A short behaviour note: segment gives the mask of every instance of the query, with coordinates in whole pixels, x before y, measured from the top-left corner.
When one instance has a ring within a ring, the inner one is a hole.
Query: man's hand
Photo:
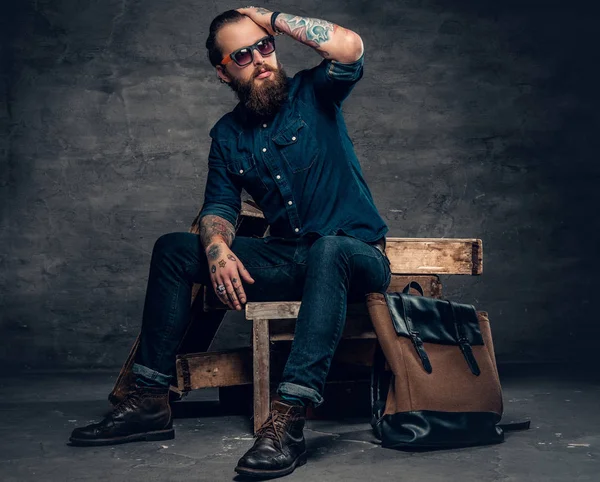
[[[271,17],[273,12],[264,8],[260,7],[247,7],[243,8],[237,9],[238,12],[249,17],[251,19],[258,25],[267,31],[271,35],[277,35],[271,27]]]
[[[232,309],[241,310],[243,305],[248,301],[242,284],[242,279],[251,284],[255,282],[240,260],[235,256],[226,243],[217,241],[209,245],[206,250],[212,284],[216,294],[222,302]],[[218,286],[224,286],[225,290],[219,290]]]

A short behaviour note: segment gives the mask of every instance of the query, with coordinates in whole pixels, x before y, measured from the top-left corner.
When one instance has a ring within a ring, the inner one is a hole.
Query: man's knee
[[[324,236],[315,241],[311,248],[309,254],[309,262],[312,260],[322,263],[338,262],[345,259],[352,239],[344,236]]]
[[[173,232],[171,233],[163,234],[156,240],[153,249],[153,256],[157,256],[162,257],[175,255],[184,252],[190,248],[190,241],[189,237],[194,235],[190,233],[180,232]]]

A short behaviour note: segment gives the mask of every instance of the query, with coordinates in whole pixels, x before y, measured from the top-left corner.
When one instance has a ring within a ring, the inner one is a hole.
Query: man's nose
[[[253,52],[253,61],[254,65],[260,65],[264,63],[264,58],[256,48]]]

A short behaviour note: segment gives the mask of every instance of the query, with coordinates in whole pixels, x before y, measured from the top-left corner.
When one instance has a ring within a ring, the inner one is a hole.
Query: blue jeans
[[[352,237],[342,236],[308,237],[290,239],[270,236],[265,238],[236,237],[231,248],[255,280],[254,285],[244,284],[248,301],[287,301],[302,300],[290,354],[277,392],[309,399],[315,406],[323,402],[322,393],[332,357],[341,337],[345,323],[347,302],[363,301],[365,293],[384,292],[390,283],[391,275],[388,259],[375,247]],[[144,308],[140,343],[133,368],[135,374],[149,384],[168,385],[174,371],[176,351],[185,331],[190,315],[191,288],[194,282],[211,286],[207,259],[198,235],[187,233],[170,233],[162,236],[156,241],[152,255]]]

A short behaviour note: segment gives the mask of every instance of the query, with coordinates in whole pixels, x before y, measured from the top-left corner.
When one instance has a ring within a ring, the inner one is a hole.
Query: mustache
[[[272,72],[276,72],[278,69],[266,64],[264,64],[261,66],[256,68],[253,74],[253,77],[256,77],[262,73],[266,72],[267,71]]]

